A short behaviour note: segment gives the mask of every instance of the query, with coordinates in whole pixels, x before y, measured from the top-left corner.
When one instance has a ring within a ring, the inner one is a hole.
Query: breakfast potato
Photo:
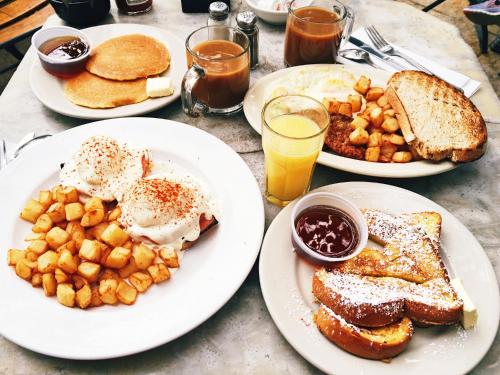
[[[116,290],[116,294],[117,298],[120,302],[128,305],[132,305],[136,301],[138,292],[137,291],[134,287],[130,286],[126,281],[122,280],[123,281],[120,281]]]
[[[54,224],[58,227],[64,230],[66,229],[68,223],[65,219],[64,221],[62,221],[58,223]]]
[[[104,210],[99,209],[96,209],[88,211],[82,216],[81,221],[82,228],[83,227],[91,227],[96,225],[100,223],[104,220],[105,216],[105,214]]]
[[[53,273],[55,270],[57,266],[58,260],[58,255],[59,254],[54,251],[50,250],[43,254],[38,257],[37,262],[37,268],[39,272],[44,273]]]
[[[63,186],[59,185],[54,186],[51,190],[52,195],[52,199],[54,202],[57,201],[57,194],[58,190],[64,189],[63,188]]]
[[[83,241],[78,254],[82,259],[88,260],[88,261],[97,263],[100,261],[101,255],[101,247],[98,241],[85,239]]]
[[[359,127],[360,128],[366,129],[369,125],[369,121],[362,117],[360,117],[358,116],[351,121],[350,126],[352,130],[354,130]]]
[[[46,236],[46,233],[29,233],[24,239],[24,241],[28,241],[27,242],[35,240],[44,240]]]
[[[117,220],[121,217],[122,213],[121,207],[117,206],[109,212],[107,216],[107,221],[113,221]]]
[[[7,255],[7,261],[9,266],[15,266],[19,260],[24,259],[26,259],[26,251],[22,250],[14,249],[9,249]]]
[[[76,188],[74,187],[69,186],[65,187],[62,187],[58,189],[56,189],[55,194],[56,195],[55,200],[58,202],[65,204],[74,203],[79,201],[79,196]]]
[[[371,112],[376,108],[380,108],[377,104],[376,102],[367,102],[366,107],[364,113],[369,121],[371,120],[370,115]]]
[[[141,293],[146,291],[151,285],[153,281],[150,275],[144,272],[139,271],[134,273],[133,273],[129,278],[130,283]]]
[[[46,252],[49,248],[49,244],[44,240],[32,240],[34,241],[30,241],[29,246],[28,244],[27,250],[35,253],[39,256]]]
[[[115,223],[111,223],[102,234],[102,240],[106,243],[111,246],[116,247],[120,246],[127,242],[129,238],[128,234],[118,225]]]
[[[96,239],[100,241],[104,241],[102,239],[102,235],[106,229],[108,225],[108,223],[106,222],[102,222],[92,227],[87,230],[87,233],[89,233]]]
[[[379,132],[374,132],[369,135],[369,138],[367,146],[370,147],[378,147],[382,145],[382,134]]]
[[[139,269],[135,263],[135,261],[133,257],[132,256],[129,260],[128,264],[118,270],[118,272],[121,278],[126,278],[128,277],[135,272],[139,270]]]
[[[385,119],[383,123],[382,124],[381,128],[387,132],[392,133],[397,132],[395,131],[399,130],[399,125],[396,119],[392,117],[385,117]]]
[[[122,247],[126,248],[127,249],[132,250],[133,248],[133,242],[130,240],[127,241],[127,242],[122,245]]]
[[[147,270],[149,273],[154,283],[159,283],[167,280],[170,279],[170,272],[166,265],[162,263],[157,263],[159,264],[154,264],[148,267]]]
[[[156,253],[151,249],[147,246],[142,243],[134,246],[133,249],[132,256],[134,257],[136,266],[140,269],[143,270],[147,269],[153,262],[156,257]]]
[[[66,215],[65,211],[64,204],[60,202],[55,202],[57,203],[54,203],[48,208],[47,213],[51,220],[56,224],[65,220],[66,219]]]
[[[113,279],[117,281],[118,282],[122,280],[118,273],[110,269],[105,269],[101,274],[98,279],[98,283],[100,283],[100,281],[108,279]]]
[[[370,113],[370,119],[373,126],[378,128],[381,127],[381,126],[384,121],[384,114],[382,108],[378,107],[376,108],[374,108]]]
[[[396,151],[392,156],[392,161],[398,163],[406,163],[411,161],[412,159],[412,155],[410,152],[404,151]]]
[[[368,161],[373,162],[377,162],[379,158],[381,150],[379,145],[374,147],[368,147],[365,152],[365,160]]]
[[[384,134],[382,137],[383,143],[389,142],[397,146],[401,146],[405,144],[405,141],[403,136],[397,134],[391,133],[393,134]]]
[[[21,278],[25,280],[30,280],[35,266],[34,262],[32,262],[26,259],[19,259],[16,264],[15,269],[16,274]]]
[[[23,219],[32,223],[36,223],[37,219],[46,211],[45,207],[39,202],[33,199],[30,199],[22,210],[20,216]]]
[[[56,268],[54,272],[54,274],[57,284],[65,283],[69,283],[71,281],[69,276],[61,269],[60,268]]]
[[[383,96],[384,96],[384,89],[380,87],[372,87],[367,91],[365,96],[367,101],[379,101],[377,100]],[[379,106],[383,106],[381,105],[377,103]]]
[[[52,220],[48,214],[44,213],[44,214],[40,215],[35,223],[35,224],[32,229],[33,233],[46,233],[52,228],[54,224]]]
[[[323,98],[322,103],[330,114],[338,113],[341,102],[334,98],[330,98],[327,97]]]
[[[44,291],[44,294],[48,297],[53,296],[56,294],[57,282],[53,273],[47,273],[42,275],[42,287]]]
[[[386,105],[381,108],[384,110],[384,111],[392,109],[392,106],[390,104],[386,104]]]
[[[347,96],[347,102],[351,104],[352,113],[353,112],[355,113],[360,111],[362,107],[362,96],[360,95],[354,95],[352,94]]]
[[[116,304],[118,300],[117,298],[116,291],[118,286],[118,282],[114,279],[104,279],[106,280],[101,280],[99,284],[99,293],[101,301],[106,304]]]
[[[81,203],[77,202],[72,203],[66,204],[65,209],[66,220],[68,221],[79,220],[82,218],[85,213],[84,207]]]
[[[74,240],[70,240],[58,248],[57,247],[57,252],[60,253],[65,250],[69,251],[70,253],[74,255],[77,252],[76,243]]]
[[[78,274],[86,279],[90,283],[96,281],[99,275],[101,268],[102,267],[98,264],[90,262],[84,262],[79,265],[77,270]]]
[[[46,234],[46,238],[45,240],[52,249],[56,249],[63,245],[71,239],[70,235],[64,230],[58,227],[54,227]]]
[[[369,135],[367,131],[365,129],[361,128],[357,128],[349,134],[349,139],[352,144],[358,145],[367,144],[369,139]]]
[[[78,268],[78,257],[74,256],[72,252],[67,249],[63,249],[59,254],[59,258],[57,264],[57,266],[65,272],[69,274],[72,274],[77,272]]]
[[[388,160],[388,162],[392,160],[393,153],[394,154],[397,150],[397,146],[391,143],[383,143],[381,147],[381,153],[380,160],[384,160],[382,161]]]
[[[178,268],[180,265],[177,253],[174,249],[164,249],[160,250],[160,257],[168,268]]]
[[[92,286],[91,289],[91,299],[90,306],[93,307],[97,307],[103,305],[99,292],[99,287],[97,286]]]
[[[76,290],[80,290],[83,287],[87,285],[90,286],[90,283],[83,277],[79,275],[75,274],[73,274],[72,277],[72,279],[74,286]]]
[[[33,273],[31,279],[31,283],[33,287],[38,287],[42,286],[42,274],[40,273]]]
[[[69,307],[74,307],[76,294],[71,284],[66,283],[62,283],[62,284],[57,285],[57,293],[56,291],[58,301],[63,305]]]
[[[26,253],[26,258],[27,260],[32,262],[36,262],[39,256],[39,255],[34,252],[27,250]]]
[[[367,93],[370,87],[371,83],[371,79],[363,75],[362,74],[354,86],[354,90],[355,90],[361,94],[364,95]]]
[[[119,269],[125,267],[132,255],[132,250],[122,247],[115,247],[110,253],[107,257],[105,262],[105,266],[112,268]]]
[[[388,100],[387,96],[383,95],[376,99],[377,104],[381,107],[383,108],[384,107],[388,104]]]
[[[384,116],[395,117],[395,110],[393,109],[388,109],[384,110]]]
[[[350,103],[340,103],[338,111],[339,114],[343,114],[343,115],[351,117],[353,112],[352,109],[352,107]]]
[[[41,190],[43,191],[39,191],[38,198],[38,202],[47,210],[54,202],[52,198],[52,192],[48,190]]]
[[[98,210],[105,211],[104,203],[103,202],[100,198],[96,197],[92,197],[91,199],[86,202],[84,208],[86,212]]]
[[[84,309],[91,305],[92,293],[90,287],[87,285],[85,285],[77,291],[75,301],[76,299],[76,304],[82,309]]]

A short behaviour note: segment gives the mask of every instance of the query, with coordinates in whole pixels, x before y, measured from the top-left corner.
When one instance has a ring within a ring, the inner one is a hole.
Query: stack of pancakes
[[[170,64],[170,55],[164,44],[154,38],[139,34],[131,34],[110,39],[99,45],[94,51],[87,62],[85,71],[67,81],[64,89],[66,95],[71,102],[78,105],[93,108],[109,108],[141,102],[148,98],[146,91],[146,81],[147,77],[155,76],[167,70]]]

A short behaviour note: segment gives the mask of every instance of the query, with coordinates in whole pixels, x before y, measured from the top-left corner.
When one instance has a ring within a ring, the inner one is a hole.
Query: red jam
[[[295,224],[297,234],[308,248],[321,255],[332,258],[339,258],[347,256],[355,250],[359,242],[359,236],[357,228],[352,219],[344,212],[333,207],[321,205],[316,205],[306,209],[299,214]]]
[[[85,54],[88,50],[88,45],[78,37],[70,36],[59,37],[53,38],[43,43],[39,48],[41,52],[50,57],[63,60],[68,60],[75,59]]]

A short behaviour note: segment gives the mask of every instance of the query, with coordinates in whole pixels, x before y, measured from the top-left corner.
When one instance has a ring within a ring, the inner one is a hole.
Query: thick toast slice
[[[455,162],[465,162],[479,158],[485,152],[487,139],[487,129],[481,114],[471,101],[458,90],[446,82],[438,78],[419,71],[401,71],[392,75],[388,82],[386,93],[389,103],[395,111],[399,123],[406,142],[414,148],[423,159],[435,160],[450,159]]]
[[[343,349],[351,353],[364,358],[379,360],[392,358],[401,353],[407,346],[413,334],[413,327],[410,319],[406,317],[392,324],[378,328],[361,328],[347,322],[323,304],[315,313],[314,319],[320,331],[331,341]]]

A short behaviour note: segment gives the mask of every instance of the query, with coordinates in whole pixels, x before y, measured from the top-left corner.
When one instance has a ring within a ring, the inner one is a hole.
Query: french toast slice
[[[396,356],[405,350],[412,336],[414,330],[411,320],[405,317],[394,323],[378,328],[361,328],[347,322],[323,304],[315,313],[314,318],[316,324],[324,336],[341,348],[355,355],[365,358],[377,360],[388,359]]]

